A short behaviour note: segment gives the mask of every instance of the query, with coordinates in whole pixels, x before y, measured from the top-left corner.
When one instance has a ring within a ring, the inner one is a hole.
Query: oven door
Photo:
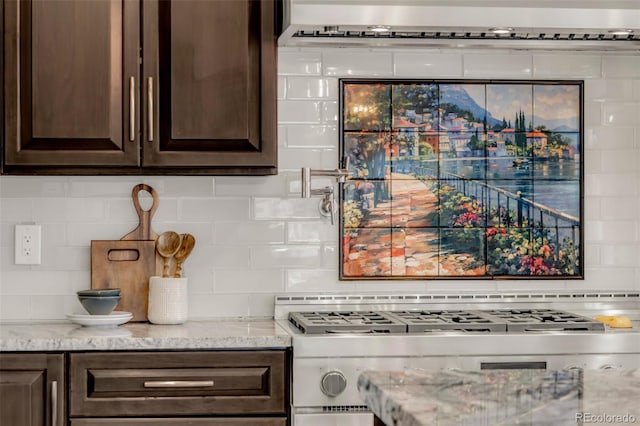
[[[366,412],[347,412],[325,413],[314,413],[296,414],[294,411],[293,416],[293,426],[372,426],[374,423],[373,414]]]

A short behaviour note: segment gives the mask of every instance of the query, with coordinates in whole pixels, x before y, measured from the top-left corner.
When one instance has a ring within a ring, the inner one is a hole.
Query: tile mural
[[[579,278],[583,277],[582,246],[582,81],[378,81],[341,79],[341,146],[343,165],[350,171],[350,179],[342,186],[340,279],[409,279],[522,277]]]

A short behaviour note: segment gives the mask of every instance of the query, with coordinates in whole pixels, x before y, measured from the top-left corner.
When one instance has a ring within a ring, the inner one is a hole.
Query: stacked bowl
[[[109,289],[95,289],[81,290],[77,292],[78,298],[85,310],[92,315],[109,315],[115,308],[121,299],[120,294],[120,288],[111,288]]]

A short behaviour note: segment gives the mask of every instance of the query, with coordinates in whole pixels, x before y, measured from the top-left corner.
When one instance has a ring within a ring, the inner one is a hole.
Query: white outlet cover
[[[21,264],[34,265],[41,264],[41,225],[29,224],[31,225],[15,225],[15,264]]]

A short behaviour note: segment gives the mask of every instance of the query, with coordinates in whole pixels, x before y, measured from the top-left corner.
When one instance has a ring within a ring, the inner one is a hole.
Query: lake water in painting
[[[512,193],[521,192],[523,197],[534,200],[538,203],[578,218],[580,214],[579,191],[580,162],[572,160],[564,160],[556,162],[533,162],[533,166],[526,170],[512,167],[513,158],[487,159],[487,171],[483,170],[485,160],[457,159],[440,162],[440,170],[470,178],[483,181],[486,173],[488,185],[492,179],[498,181],[494,185]]]

